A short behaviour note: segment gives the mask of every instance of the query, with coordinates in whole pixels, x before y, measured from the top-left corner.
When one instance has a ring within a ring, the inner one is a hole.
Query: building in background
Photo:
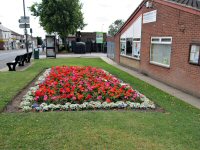
[[[84,42],[86,45],[86,51],[89,52],[101,52],[105,53],[107,51],[106,48],[106,33],[100,32],[76,32],[80,34],[78,35],[79,34],[75,35],[70,35],[66,38],[68,43],[70,44],[68,45],[72,48],[72,52],[73,51],[75,44],[74,44],[77,40],[78,38],[78,41]]]
[[[9,30],[9,29],[5,27],[0,23],[0,50],[7,50],[11,49],[11,43],[12,39],[11,34],[11,30]]]
[[[194,0],[184,0],[180,1],[176,0],[143,0],[143,1],[128,19],[115,36],[113,42],[115,47],[114,60],[121,64],[139,71],[147,75],[174,87],[180,89],[196,96],[200,97],[200,21],[200,1]],[[108,55],[113,58],[113,55]]]
[[[7,28],[0,23],[0,50],[6,50],[21,49],[25,48],[25,39],[24,35],[19,34]]]
[[[11,46],[11,49],[20,49],[21,48],[23,43],[24,43],[24,36],[13,31],[11,31],[11,44],[10,42]]]

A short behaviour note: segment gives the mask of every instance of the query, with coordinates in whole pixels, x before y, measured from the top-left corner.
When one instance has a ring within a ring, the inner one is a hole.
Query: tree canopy
[[[42,0],[42,2],[40,3],[34,3],[30,8],[31,11],[33,16],[39,17],[40,24],[44,29],[47,33],[58,33],[58,35],[62,38],[64,38],[70,34],[74,34],[78,29],[83,29],[84,25],[85,26],[84,22],[83,13],[81,12],[82,6],[82,4],[78,1],[80,0]]]
[[[43,43],[42,38],[37,36],[37,43],[38,45],[42,45]]]
[[[109,35],[114,36],[122,26],[124,23],[124,21],[120,19],[117,20],[109,26],[109,29],[108,34],[111,34]]]

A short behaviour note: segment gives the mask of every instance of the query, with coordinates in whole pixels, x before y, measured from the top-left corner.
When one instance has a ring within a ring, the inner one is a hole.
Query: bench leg
[[[12,64],[7,63],[7,65],[9,69],[9,71],[16,71],[15,68],[16,65]],[[11,66],[13,65],[13,67]]]
[[[19,61],[19,66],[24,66],[24,61],[20,62]]]
[[[17,64],[14,64],[13,67],[13,71],[16,71],[16,69],[15,69]]]

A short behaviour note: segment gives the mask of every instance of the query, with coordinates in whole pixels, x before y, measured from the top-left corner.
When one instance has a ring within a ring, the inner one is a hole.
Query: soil
[[[19,93],[15,96],[14,97],[10,103],[3,109],[3,112],[7,112],[11,113],[16,112],[22,112],[21,109],[19,109],[20,104],[24,95],[28,92],[29,88],[34,86],[34,84],[38,79],[38,77],[45,71],[43,71],[39,73],[32,81],[28,83],[28,85],[23,88],[23,89],[19,91]]]

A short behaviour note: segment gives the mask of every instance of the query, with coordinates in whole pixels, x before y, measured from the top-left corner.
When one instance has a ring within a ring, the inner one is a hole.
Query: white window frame
[[[199,55],[198,62],[196,63],[192,61],[191,60],[191,55],[192,51],[191,53],[192,49],[192,46],[196,46],[200,47],[200,43],[191,43],[190,46],[189,61],[190,65],[191,64],[200,66],[200,49],[199,51]]]
[[[120,51],[120,55],[125,57],[130,58],[137,60],[140,60],[141,48],[141,44],[142,36],[141,38],[142,30],[142,15],[140,15],[132,24],[120,37]],[[127,50],[126,52],[127,47],[126,45],[127,39],[131,39],[129,38],[136,39],[140,39],[140,52],[139,57],[134,57],[133,50],[133,42],[137,42],[133,40],[132,41],[132,53],[131,55],[127,55]],[[133,26],[137,26],[137,23],[139,19],[141,20],[140,25],[141,31],[137,33],[140,33],[135,35],[136,31],[134,33],[134,29],[135,27]],[[121,53],[121,43],[122,43],[125,42],[125,49],[124,53],[125,54]],[[121,40],[121,39],[125,39],[125,41]]]
[[[126,38],[120,38],[120,55],[126,56]],[[121,47],[122,43],[125,44],[124,54],[122,53],[121,49],[122,45]]]
[[[170,68],[171,60],[171,52],[170,55],[170,61],[169,65],[164,64],[156,62],[152,60],[151,59],[152,57],[151,56],[152,48],[152,44],[156,44],[171,45],[172,47],[172,37],[166,36],[168,37],[151,37],[151,42],[150,53],[150,63],[156,65],[163,67]],[[161,41],[164,39],[168,39],[170,41],[163,41],[165,42]],[[152,41],[155,39],[157,41]],[[172,52],[172,49],[171,50]]]
[[[135,60],[136,59],[140,60],[141,48],[141,38],[133,38],[132,45],[132,56]],[[140,48],[139,52],[140,52],[137,58],[136,56],[135,58],[134,53],[134,48],[133,50],[134,46],[134,43],[140,43]]]
[[[127,43],[128,41],[131,42],[131,47],[133,47],[133,38],[126,38],[126,51],[125,56],[130,57],[132,57],[132,52],[133,54],[132,48],[131,51],[132,51],[130,55],[127,54]]]

